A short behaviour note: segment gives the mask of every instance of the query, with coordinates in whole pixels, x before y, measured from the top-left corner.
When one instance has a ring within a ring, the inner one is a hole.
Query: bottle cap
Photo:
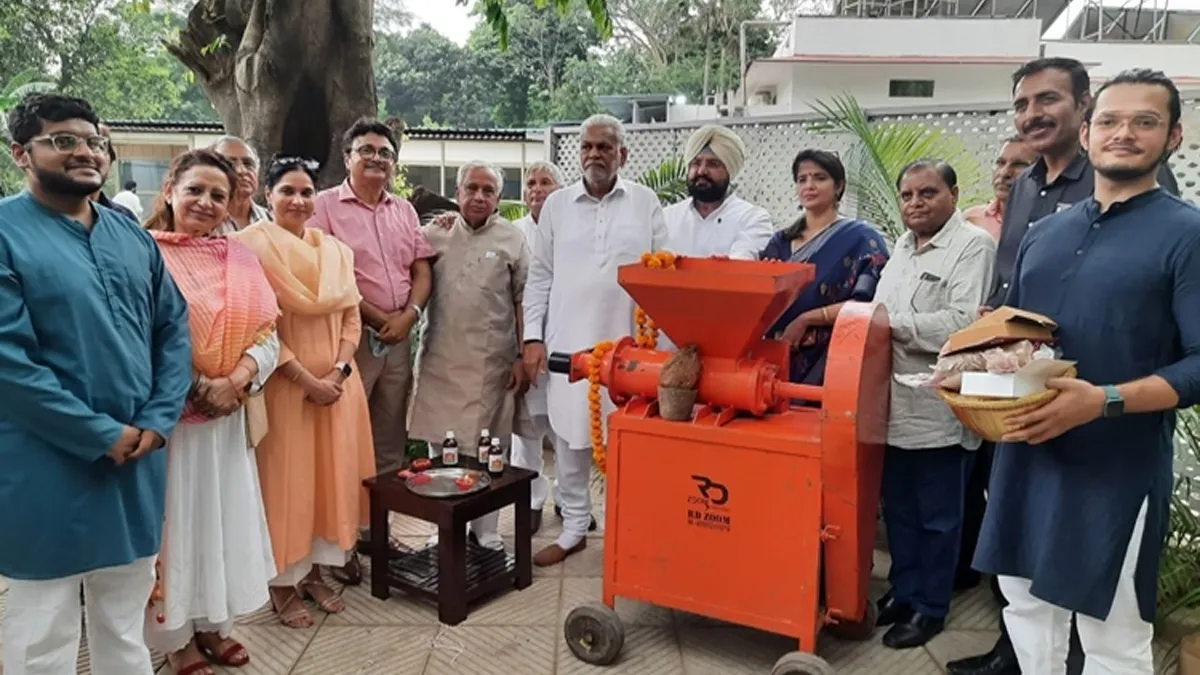
[[[499,446],[500,444],[500,439],[497,437],[491,439],[491,445],[495,446]]]
[[[455,438],[455,434],[453,430],[448,430],[446,433],[446,438]]]
[[[483,428],[481,432],[481,436],[490,436],[489,429],[485,428]]]

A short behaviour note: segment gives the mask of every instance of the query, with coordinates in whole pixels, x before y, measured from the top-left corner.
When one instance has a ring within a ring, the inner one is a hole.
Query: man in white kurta
[[[661,207],[653,190],[621,179],[618,174],[628,157],[622,124],[611,116],[597,114],[583,123],[579,147],[584,179],[550,195],[544,205],[534,241],[532,262],[525,292],[525,364],[532,377],[544,372],[547,352],[573,352],[634,333],[634,302],[617,283],[617,267],[639,261],[643,253],[663,248],[668,237]],[[534,562],[540,566],[554,565],[585,548],[591,512],[589,481],[592,463],[587,381],[569,383],[564,376],[550,377],[547,385],[549,421],[555,436],[556,476],[564,521],[563,532],[555,542],[537,553]],[[607,397],[603,397],[608,410],[612,410]]]
[[[690,136],[684,148],[684,160],[688,162],[687,183],[689,198],[665,208],[664,215],[668,231],[667,249],[676,254],[695,257],[726,256],[736,259],[755,260],[775,232],[768,211],[731,193],[731,184],[743,166],[746,146],[731,129],[717,125],[705,125]]]
[[[554,442],[548,415],[547,391],[548,373],[541,373],[519,401],[512,439],[511,465],[531,470],[539,474],[531,483],[531,502],[532,532],[536,534],[541,528],[544,507],[550,492],[550,482],[544,474],[544,443],[547,438]],[[527,167],[523,190],[523,199],[530,212],[514,223],[531,247],[546,198],[562,186],[563,181],[561,173],[555,165],[545,162],[536,162]],[[556,503],[560,500],[555,489]]]

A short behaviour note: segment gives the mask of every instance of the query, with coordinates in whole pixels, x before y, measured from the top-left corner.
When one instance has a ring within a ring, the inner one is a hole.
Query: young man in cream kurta
[[[555,192],[546,199],[534,239],[533,253],[525,299],[525,364],[529,378],[545,372],[547,352],[571,352],[592,347],[598,342],[634,334],[634,302],[617,283],[617,267],[638,262],[643,253],[663,248],[668,235],[658,197],[646,187],[622,180],[618,174],[628,157],[622,124],[611,116],[597,115],[583,122],[580,143],[583,180]],[[555,436],[557,485],[564,518],[563,533],[554,543],[535,554],[534,563],[540,566],[554,565],[585,548],[591,508],[589,481],[592,463],[587,381],[569,383],[565,376],[551,376],[547,385],[549,420]],[[602,394],[606,416],[613,409],[608,397]]]
[[[454,431],[464,457],[474,457],[474,442],[485,427],[494,438],[508,439],[512,431],[516,399],[526,388],[525,372],[520,358],[522,299],[531,255],[521,230],[495,213],[503,180],[499,170],[484,162],[471,162],[460,168],[456,198],[462,212],[450,229],[428,225],[423,233],[436,254],[433,266],[433,290],[422,335],[410,430],[411,437],[429,442],[432,456],[448,429]],[[498,511],[471,522],[471,532],[482,546],[499,550],[504,548],[497,531]]]

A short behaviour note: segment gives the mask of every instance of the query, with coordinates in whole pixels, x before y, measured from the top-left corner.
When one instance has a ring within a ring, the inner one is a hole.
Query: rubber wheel
[[[772,670],[770,675],[836,675],[835,669],[823,659],[813,654],[802,652],[792,652],[785,655],[778,660]]]
[[[591,665],[604,666],[612,664],[620,655],[625,639],[625,630],[621,620],[614,610],[602,604],[589,604],[574,608],[567,616],[564,626],[564,634],[569,648],[576,658]]]
[[[856,621],[845,621],[827,626],[826,631],[833,636],[843,640],[854,641],[865,641],[872,637],[877,626],[879,610],[876,603],[868,599],[863,619]]]

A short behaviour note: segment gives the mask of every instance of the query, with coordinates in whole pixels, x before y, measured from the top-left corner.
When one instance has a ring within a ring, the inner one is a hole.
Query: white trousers
[[[1134,575],[1144,527],[1147,505],[1143,501],[1124,559],[1112,608],[1106,620],[1102,621],[1076,613],[1076,624],[1085,658],[1082,675],[1154,675],[1152,649],[1153,625],[1141,619],[1134,583]],[[1003,614],[1022,672],[1040,675],[1065,675],[1070,636],[1071,612],[1034,597],[1030,592],[1031,582],[1025,579],[1000,576],[999,581],[1002,592],[1009,602]]]
[[[44,581],[10,580],[3,625],[3,675],[74,675],[81,637],[81,584],[85,595],[87,634],[92,672],[96,675],[153,675],[151,656],[144,640],[146,609],[155,582],[154,555],[126,565],[102,569],[85,574]]]
[[[555,442],[557,499],[562,509],[563,519],[563,531],[555,543],[565,550],[571,549],[586,537],[591,518],[591,510],[590,477],[593,462],[591,448],[571,448],[564,439],[556,435]]]
[[[531,507],[533,511],[541,511],[547,501],[551,487],[550,481],[544,474],[544,442],[546,438],[554,439],[547,415],[538,415],[533,417],[534,433],[528,436],[520,436],[513,434],[512,439],[511,464],[516,467],[534,471],[538,473],[531,486]],[[559,503],[557,481],[554,486],[555,502]]]

